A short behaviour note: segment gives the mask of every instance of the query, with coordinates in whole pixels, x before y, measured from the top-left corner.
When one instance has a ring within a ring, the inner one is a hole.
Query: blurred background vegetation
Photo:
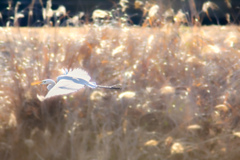
[[[201,24],[205,25],[216,24],[220,24],[224,25],[230,22],[235,24],[239,24],[239,11],[240,1],[236,0],[210,0],[212,1],[204,0],[139,0],[75,0],[70,0],[66,1],[62,0],[51,0],[51,8],[56,11],[62,4],[65,8],[66,14],[62,17],[61,22],[78,15],[80,12],[84,14],[79,18],[87,22],[92,21],[92,15],[95,10],[99,9],[108,11],[115,10],[122,10],[121,16],[125,14],[129,17],[128,18],[132,25],[142,25],[146,16],[146,12],[147,4],[151,5],[155,4],[159,6],[162,13],[170,9],[172,9],[175,14],[180,10],[191,19],[192,16],[201,16]],[[4,26],[14,15],[14,6],[16,6],[17,2],[21,2],[18,8],[18,13],[25,15],[19,19],[19,26],[42,26],[43,16],[42,9],[47,7],[47,0],[23,0],[19,1],[15,0],[2,0],[0,3],[0,9],[2,16],[0,25]],[[206,5],[208,12],[206,15],[202,10],[204,3],[208,3],[206,2],[211,2],[216,5]],[[32,15],[31,22],[29,22],[29,14],[32,9]]]
[[[240,36],[238,6],[239,1],[222,0],[216,1],[149,1],[131,0],[111,1],[42,1],[38,0],[26,1],[7,1],[1,0],[0,39],[0,160],[7,160],[138,160],[159,160],[163,159],[174,160],[240,160],[240,100],[239,96],[240,92]],[[61,68],[81,68],[87,71],[93,80],[102,85],[108,85],[121,84],[122,90],[109,90],[84,88],[77,92],[69,95],[59,96],[44,100],[42,98],[47,92],[46,86],[31,86],[31,82],[48,78],[54,79],[61,74]],[[218,24],[206,26],[204,24]]]

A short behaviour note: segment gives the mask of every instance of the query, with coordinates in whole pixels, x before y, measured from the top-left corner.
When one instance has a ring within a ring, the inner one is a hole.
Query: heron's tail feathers
[[[88,82],[87,86],[94,89],[95,88],[97,88],[99,86],[95,83],[97,82]]]

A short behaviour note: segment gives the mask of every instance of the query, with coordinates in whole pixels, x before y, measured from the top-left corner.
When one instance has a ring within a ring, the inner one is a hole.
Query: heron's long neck
[[[47,87],[48,90],[51,90],[55,85],[56,84],[55,81],[51,80],[50,82],[49,80],[49,85]]]

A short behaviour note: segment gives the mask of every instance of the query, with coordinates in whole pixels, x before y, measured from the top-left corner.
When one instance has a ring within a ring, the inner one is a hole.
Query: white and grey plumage
[[[45,99],[48,98],[55,96],[69,94],[75,92],[79,90],[85,86],[87,86],[91,88],[99,88],[116,89],[120,89],[120,87],[114,86],[102,86],[98,85],[94,82],[90,82],[91,77],[89,76],[87,72],[79,68],[76,69],[67,71],[69,70],[66,69],[62,71],[64,71],[64,74],[57,77],[57,83],[55,83],[55,81],[51,79],[46,79],[44,80],[31,83],[31,85],[42,84],[48,84],[47,88],[49,91],[45,97]]]

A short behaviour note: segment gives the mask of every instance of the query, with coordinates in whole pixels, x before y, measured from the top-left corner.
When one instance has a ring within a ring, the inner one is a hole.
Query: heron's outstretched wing
[[[61,79],[60,81],[59,79],[59,83],[58,81],[55,86],[50,90],[49,91],[45,97],[46,98],[44,99],[49,98],[53,96],[64,95],[75,92],[84,87],[84,85],[79,83],[77,83],[70,79]]]
[[[67,73],[67,75],[75,78],[79,78],[87,81],[90,81],[91,77],[89,76],[87,72],[79,68],[71,70]]]

